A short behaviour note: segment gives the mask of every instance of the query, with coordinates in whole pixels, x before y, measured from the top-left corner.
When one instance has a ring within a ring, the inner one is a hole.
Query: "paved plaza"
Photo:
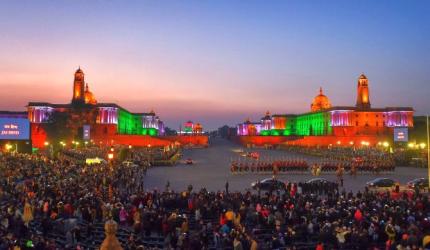
[[[183,152],[183,159],[191,158],[195,161],[195,165],[186,165],[182,163],[172,167],[156,167],[149,169],[145,178],[145,189],[163,189],[169,180],[171,188],[177,191],[185,190],[190,183],[196,189],[204,187],[211,191],[215,191],[223,189],[227,180],[231,191],[243,191],[250,188],[250,184],[257,180],[271,177],[271,174],[261,174],[249,173],[232,175],[230,172],[230,163],[232,159],[238,159],[239,155],[238,151],[246,149],[238,145],[226,140],[217,138],[212,140],[209,148],[201,149],[185,149]],[[376,174],[358,174],[357,177],[352,177],[345,173],[344,186],[347,191],[356,191],[364,188],[366,182],[377,177],[390,177],[404,184],[408,181],[415,178],[427,176],[427,169],[421,168],[401,167],[397,167],[394,173],[374,175]],[[312,162],[320,160],[319,158],[297,154],[280,150],[275,150],[257,149],[262,159],[268,159],[272,160],[290,158],[304,158],[308,161]],[[305,174],[282,174],[278,176],[279,180],[296,182],[310,180],[314,177],[309,173]],[[336,177],[333,173],[321,174],[324,178],[335,181]]]

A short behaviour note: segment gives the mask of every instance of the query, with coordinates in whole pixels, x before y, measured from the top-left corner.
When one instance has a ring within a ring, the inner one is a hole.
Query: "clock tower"
[[[73,91],[72,104],[81,104],[85,103],[85,87],[84,74],[80,67],[76,71],[74,76]]]
[[[356,107],[360,109],[370,109],[371,107],[369,95],[368,79],[367,78],[364,74],[361,74],[358,80],[357,93],[357,100]]]

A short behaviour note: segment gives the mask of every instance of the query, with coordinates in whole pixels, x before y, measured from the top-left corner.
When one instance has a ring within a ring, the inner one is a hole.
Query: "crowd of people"
[[[55,160],[39,155],[5,154],[0,156],[0,250],[7,249],[96,249],[101,241],[95,226],[111,219],[115,220],[126,235],[120,239],[124,249],[142,249],[150,247],[165,249],[321,249],[422,249],[430,243],[430,204],[427,196],[422,194],[400,194],[395,198],[387,193],[374,193],[367,190],[358,193],[346,192],[329,183],[314,187],[291,183],[281,190],[262,192],[232,192],[227,189],[220,191],[194,190],[191,185],[184,192],[174,192],[167,184],[165,190],[144,190],[143,182],[146,171],[146,164],[122,164],[117,162],[87,166],[69,154],[66,158],[61,155]],[[162,239],[152,246],[144,239],[155,238]],[[58,231],[63,235],[64,241],[58,241]]]
[[[0,249],[8,249],[14,245],[22,244],[24,239],[27,245],[41,245],[43,249],[52,249],[47,245],[55,244],[55,241],[46,241],[50,232],[55,231],[65,232],[67,242],[63,247],[76,245],[76,232],[83,228],[73,227],[66,230],[66,225],[72,218],[88,222],[86,230],[91,230],[91,226],[97,221],[102,221],[108,212],[120,206],[121,202],[129,200],[131,194],[137,193],[143,190],[143,180],[146,169],[145,165],[100,164],[88,166],[81,162],[81,157],[77,157],[76,161],[71,160],[70,156],[59,155],[57,160],[48,159],[44,156],[38,155],[14,154],[16,155],[1,155],[0,160],[0,204],[1,208],[0,215],[1,226],[0,235]],[[37,228],[32,226],[37,224]]]

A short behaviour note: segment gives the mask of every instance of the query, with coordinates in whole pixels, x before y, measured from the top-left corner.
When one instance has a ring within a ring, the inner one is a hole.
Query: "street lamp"
[[[45,141],[44,144],[46,146],[50,145],[49,144],[49,142]]]

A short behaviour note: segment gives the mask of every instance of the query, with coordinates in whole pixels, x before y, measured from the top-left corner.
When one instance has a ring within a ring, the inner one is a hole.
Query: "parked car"
[[[331,182],[323,178],[314,178],[309,180],[305,183],[312,184],[316,184],[325,183],[329,183]]]
[[[191,158],[187,158],[185,162],[185,164],[190,165],[194,164],[194,162]]]
[[[398,182],[392,179],[388,178],[384,178],[380,177],[382,178],[377,178],[373,180],[366,183],[366,186],[369,188],[392,188],[399,184]]]
[[[272,178],[268,178],[266,179],[261,180],[263,181],[253,182],[251,185],[253,189],[268,190],[278,190],[285,189],[285,183],[284,183],[281,181]]]
[[[414,188],[417,187],[420,189],[424,189],[429,187],[429,182],[428,178],[417,178],[412,180],[408,182],[407,181],[407,186],[412,189],[416,189]]]

